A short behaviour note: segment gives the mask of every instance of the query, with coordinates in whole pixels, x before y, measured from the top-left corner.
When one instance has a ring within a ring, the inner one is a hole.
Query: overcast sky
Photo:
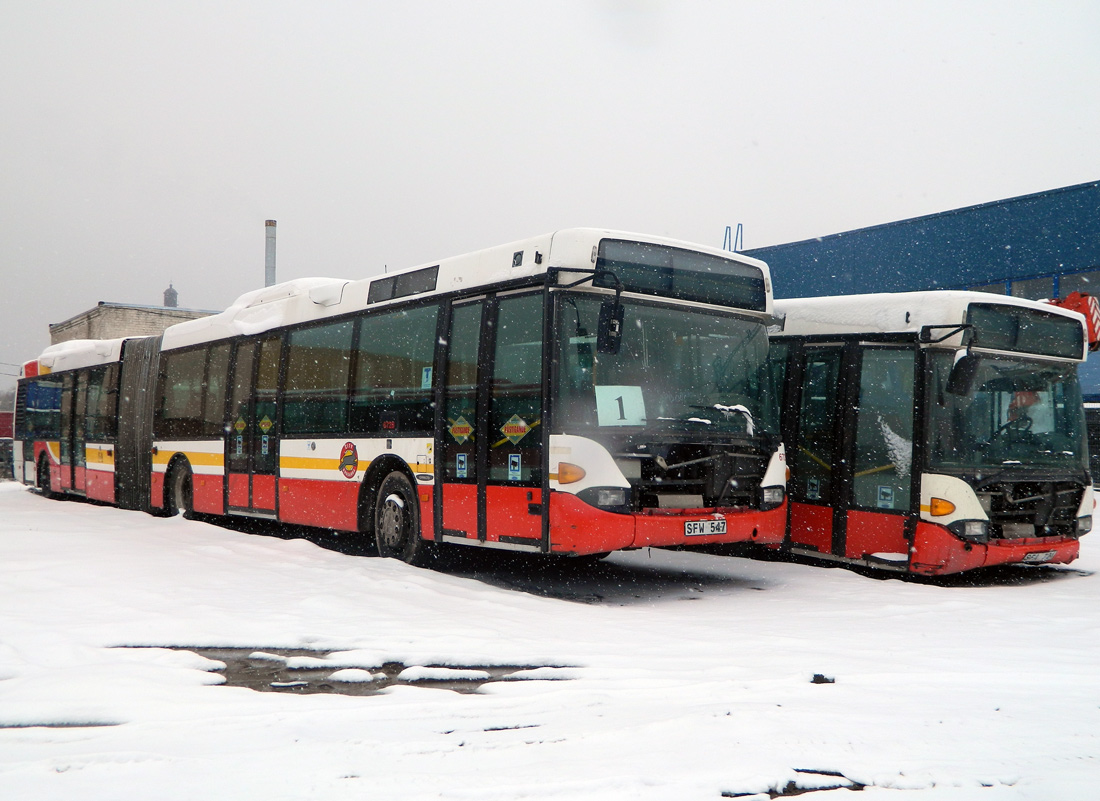
[[[0,0],[0,363],[21,363],[48,345],[48,327],[103,301],[159,305],[170,281],[184,307],[218,309],[264,282],[264,219],[277,219],[279,280],[316,275],[359,278],[570,226],[595,226],[654,233],[721,247],[726,226],[741,223],[749,249],[1100,179],[1100,4],[1093,0],[894,2],[715,2],[596,0],[585,2],[385,2]]]

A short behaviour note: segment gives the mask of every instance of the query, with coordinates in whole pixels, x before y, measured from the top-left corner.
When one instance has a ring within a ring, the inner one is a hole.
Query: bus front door
[[[277,335],[254,341],[241,342],[238,346],[233,370],[226,442],[226,508],[231,513],[275,518],[277,512],[278,433],[277,392],[281,343],[281,337]]]
[[[790,517],[790,541],[792,546],[811,549],[821,553],[833,554],[838,540],[843,540],[844,516],[836,504],[844,497],[843,484],[844,462],[841,445],[842,397],[839,389],[844,350],[842,345],[805,346],[794,366],[797,377],[795,385],[802,388],[798,399],[798,421],[794,452],[788,456],[792,466]]]
[[[542,473],[543,295],[536,293],[457,304],[452,308],[444,382],[443,420],[437,446],[441,464],[442,488],[438,512],[443,538],[524,550],[541,550],[543,524]]]
[[[906,526],[911,518],[914,525],[916,510],[912,508],[914,472],[913,465],[914,408],[917,352],[914,348],[861,344],[858,390],[852,424],[845,427],[854,432],[852,443],[850,508],[847,513],[843,556],[853,559],[874,559],[904,566],[910,558]]]

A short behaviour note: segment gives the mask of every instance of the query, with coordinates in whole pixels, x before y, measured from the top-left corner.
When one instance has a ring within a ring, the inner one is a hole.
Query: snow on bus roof
[[[126,338],[119,338],[107,340],[71,340],[49,346],[37,357],[40,373],[47,373],[100,365],[120,360],[122,344]]]
[[[1084,317],[1074,311],[1038,301],[980,292],[947,290],[932,290],[900,293],[884,293],[791,299],[776,299],[775,304],[776,315],[784,318],[782,333],[796,335],[919,332],[925,325],[947,325],[965,322],[970,303],[993,303],[1039,310],[1077,319],[1084,325]]]
[[[541,275],[550,267],[593,268],[593,248],[604,238],[615,238],[688,249],[719,256],[759,268],[767,282],[771,280],[766,263],[744,255],[667,238],[594,228],[578,228],[564,230],[357,280],[326,278],[302,278],[245,293],[221,314],[175,324],[163,333],[162,350],[168,350],[230,337],[255,334],[293,324],[315,321],[414,296],[428,296]],[[408,292],[391,292],[400,277],[425,271],[425,280],[412,282],[419,288]],[[385,284],[386,293],[377,292]],[[771,314],[770,297],[767,313]]]

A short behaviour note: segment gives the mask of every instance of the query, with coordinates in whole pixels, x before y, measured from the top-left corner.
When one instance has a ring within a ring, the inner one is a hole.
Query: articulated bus
[[[148,427],[139,423],[149,417],[143,412],[151,397],[150,378],[155,376],[156,339],[136,338],[97,341],[77,340],[50,346],[39,358],[24,365],[17,389],[13,465],[16,479],[38,487],[45,495],[70,494],[133,509],[148,507]]]
[[[577,556],[648,546],[677,547],[748,541],[779,547],[787,516],[785,452],[778,435],[779,401],[767,380],[768,325],[774,321],[767,265],[747,257],[656,238],[578,228],[360,281],[304,279],[250,292],[221,314],[173,325],[160,337],[55,346],[26,366],[20,383],[17,422],[21,479],[51,493],[69,493],[151,511],[250,516],[362,534],[384,555],[421,563],[438,542]]]
[[[1067,563],[1078,557],[1078,538],[1092,528],[1093,498],[1077,366],[1087,355],[1082,315],[1041,303],[974,292],[937,291],[775,301],[783,332],[772,331],[773,381],[786,384],[782,431],[791,456],[790,517],[787,547],[802,555],[928,575],[955,573],[984,566],[1014,563]]]

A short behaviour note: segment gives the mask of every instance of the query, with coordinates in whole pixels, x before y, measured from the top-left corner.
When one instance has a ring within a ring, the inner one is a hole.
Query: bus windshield
[[[558,326],[560,347],[556,426],[563,431],[581,433],[636,433],[640,427],[664,429],[705,439],[712,435],[758,436],[778,431],[778,394],[769,390],[766,369],[768,339],[764,324],[723,313],[624,300],[623,342],[617,355],[598,353],[595,345],[601,297],[563,292],[558,303]]]
[[[1031,467],[1088,468],[1084,413],[1075,364],[1052,364],[1023,359],[982,357],[968,395],[948,393],[947,386],[954,360],[954,352],[931,353],[932,374],[929,400],[929,469],[954,468],[977,472]]]

